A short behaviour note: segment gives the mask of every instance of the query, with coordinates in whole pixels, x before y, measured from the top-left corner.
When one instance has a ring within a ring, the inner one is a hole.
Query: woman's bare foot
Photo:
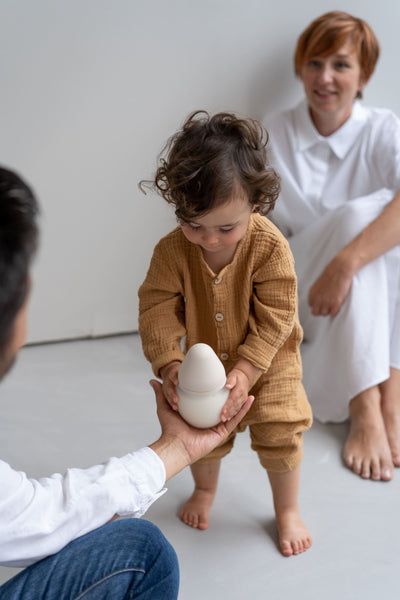
[[[343,457],[346,464],[353,472],[366,479],[389,481],[393,476],[393,463],[381,409],[381,396],[379,387],[375,386],[366,390],[351,400],[350,405],[350,414],[351,422],[349,435],[344,447]]]
[[[390,378],[381,384],[380,387],[382,398],[382,413],[388,441],[392,456],[392,460],[395,467],[400,467],[400,370],[392,368],[390,370]]]
[[[300,554],[312,546],[312,540],[307,528],[304,524],[300,517],[298,510],[293,510],[277,515],[277,523],[280,547],[283,555],[288,556]]]
[[[218,482],[220,466],[220,460],[204,463],[196,463],[191,466],[191,469],[195,484],[195,489],[192,495],[183,506],[179,515],[182,521],[189,526],[203,530],[208,528],[209,524],[209,514],[216,493]]]
[[[215,494],[206,490],[196,489],[195,490],[192,495],[183,506],[179,515],[182,521],[189,526],[203,530],[207,529],[209,525],[209,515],[211,507]]]

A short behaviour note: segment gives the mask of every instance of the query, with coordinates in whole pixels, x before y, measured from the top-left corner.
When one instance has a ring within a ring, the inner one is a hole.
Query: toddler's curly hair
[[[143,185],[148,185],[154,189],[169,203],[175,206],[175,214],[180,221],[186,222],[228,201],[235,194],[244,194],[255,211],[265,215],[272,210],[280,191],[280,179],[276,172],[267,164],[267,153],[268,133],[257,120],[239,118],[235,114],[222,112],[211,116],[204,110],[193,112],[184,122],[183,127],[168,140],[159,157],[160,163],[152,182],[142,181],[139,185],[143,192]]]

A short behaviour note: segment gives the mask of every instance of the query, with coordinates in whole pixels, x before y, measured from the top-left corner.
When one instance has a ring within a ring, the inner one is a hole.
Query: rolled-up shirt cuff
[[[164,463],[154,451],[148,447],[144,447],[134,452],[121,457],[121,463],[128,473],[133,487],[137,489],[137,494],[132,495],[131,501],[127,501],[127,505],[120,508],[119,512],[120,516],[126,516],[135,515],[136,517],[141,516],[145,513],[152,503],[164,494],[168,490],[165,486],[166,474]],[[137,498],[140,498],[140,507],[137,503]]]

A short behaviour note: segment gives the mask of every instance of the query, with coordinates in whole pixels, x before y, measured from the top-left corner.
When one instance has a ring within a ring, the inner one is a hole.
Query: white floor
[[[192,488],[190,472],[186,470],[168,484],[169,491],[147,512],[147,517],[160,527],[176,549],[181,564],[181,585],[180,600],[270,599],[345,600],[398,600],[400,591],[399,573],[400,549],[400,471],[389,484],[361,480],[343,467],[340,456],[347,429],[347,424],[325,426],[315,423],[305,437],[305,455],[302,468],[301,506],[303,518],[310,528],[314,541],[313,548],[301,556],[285,558],[278,553],[271,496],[266,476],[250,448],[247,433],[238,437],[234,450],[224,463],[210,528],[203,532],[190,529],[179,521],[176,512]],[[23,350],[13,371],[1,385],[0,436],[1,458],[34,477],[47,475],[70,466],[85,467],[150,443],[158,436],[159,428],[155,413],[152,391],[147,383],[152,374],[142,354],[138,335],[129,335],[95,340],[70,342],[28,347]],[[0,568],[0,584],[16,572],[11,569]]]

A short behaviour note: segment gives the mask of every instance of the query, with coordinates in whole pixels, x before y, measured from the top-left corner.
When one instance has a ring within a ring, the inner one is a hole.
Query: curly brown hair
[[[268,133],[256,120],[239,118],[231,113],[219,113],[211,116],[205,111],[201,110],[193,112],[184,122],[183,127],[168,140],[159,157],[160,163],[152,182],[142,181],[139,185],[143,192],[143,185],[152,187],[169,203],[175,206],[175,214],[180,221],[187,221],[225,203],[236,193],[244,193],[255,212],[266,214],[272,210],[280,191],[280,179],[276,172],[267,164],[267,153]]]

